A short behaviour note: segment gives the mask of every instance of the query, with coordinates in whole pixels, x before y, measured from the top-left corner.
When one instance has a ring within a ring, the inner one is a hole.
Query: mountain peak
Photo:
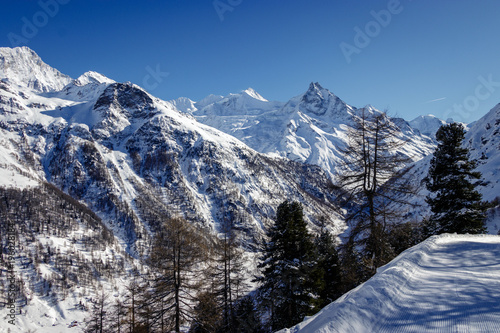
[[[439,128],[443,125],[447,123],[446,121],[440,119],[432,114],[429,114],[424,116],[419,116],[409,122],[410,126],[418,130],[423,134],[432,138],[435,138],[435,134]]]
[[[311,82],[309,86],[308,92],[309,91],[320,91],[324,89],[318,82]]]
[[[300,109],[305,112],[314,114],[318,116],[328,114],[332,115],[331,112],[340,113],[344,114],[346,110],[350,108],[339,98],[327,89],[323,88],[318,82],[315,83],[311,82],[308,89],[304,94],[300,96]]]
[[[174,100],[170,100],[169,102],[179,110],[185,113],[191,114],[197,110],[196,103],[190,99],[186,97],[180,97]]]
[[[245,90],[241,92],[255,99],[262,101],[267,102],[268,100],[264,98],[252,88],[250,88],[250,87]]]
[[[24,47],[8,48],[4,47],[0,49],[0,79],[7,79],[8,82],[32,89],[37,92],[46,92],[59,91],[72,81],[70,77],[61,73],[57,70],[44,63],[40,57],[30,48],[23,46]]]
[[[311,82],[308,89],[304,95],[302,97],[302,102],[317,104],[319,101],[320,103],[328,99],[332,96],[335,97],[333,93],[332,93],[327,89],[323,88],[318,82],[315,83]]]
[[[75,85],[82,86],[89,84],[100,84],[104,83],[109,84],[115,83],[115,81],[106,77],[106,76],[94,71],[87,71],[76,79],[77,80],[74,80]]]

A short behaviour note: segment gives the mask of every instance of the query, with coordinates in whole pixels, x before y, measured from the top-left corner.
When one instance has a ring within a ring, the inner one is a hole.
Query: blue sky
[[[0,46],[27,45],[37,52],[46,63],[75,78],[86,71],[94,70],[118,81],[130,81],[146,88],[154,95],[166,100],[184,96],[198,101],[210,93],[225,95],[251,87],[270,100],[285,101],[304,92],[312,81],[319,83],[353,106],[359,107],[369,104],[409,120],[419,115],[431,113],[441,118],[453,117],[456,121],[473,122],[500,102],[500,44],[500,1],[428,0],[353,1],[341,0],[181,0],[141,1],[43,0],[37,1],[3,0],[0,15]]]

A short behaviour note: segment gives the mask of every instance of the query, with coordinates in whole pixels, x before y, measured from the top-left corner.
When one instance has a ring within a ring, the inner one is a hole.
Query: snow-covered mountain
[[[96,72],[88,72],[74,80],[45,65],[34,52],[28,48],[2,49],[0,51],[6,59],[22,58],[15,70],[3,69],[0,84],[0,136],[4,143],[1,148],[16,158],[4,157],[3,173],[19,173],[19,183],[30,184],[35,180],[50,182],[79,200],[83,201],[111,226],[120,220],[116,233],[122,243],[136,250],[138,238],[145,243],[160,222],[155,220],[148,206],[153,204],[157,214],[161,213],[167,216],[181,215],[216,232],[225,220],[234,219],[242,237],[248,240],[247,245],[252,248],[261,236],[264,228],[270,222],[279,203],[287,199],[304,202],[306,216],[312,227],[322,214],[331,220],[333,229],[338,233],[344,227],[333,209],[327,174],[317,167],[294,162],[287,159],[262,155],[228,134],[199,123],[192,117],[181,112],[171,103],[158,99],[132,83],[117,83]],[[247,101],[254,103],[269,103],[250,89],[243,93]],[[238,109],[240,100],[236,95],[219,101]],[[32,82],[52,82],[50,86]],[[31,180],[24,179],[22,174],[29,174]],[[64,78],[55,84],[56,77]]]
[[[331,177],[335,175],[338,162],[342,158],[339,149],[346,145],[346,128],[350,125],[358,109],[347,104],[338,97],[317,83],[311,83],[308,89],[305,93],[293,98],[286,103],[274,102],[269,102],[252,89],[248,89],[238,94],[233,94],[207,105],[192,102],[195,107],[180,109],[191,114],[199,121],[236,137],[257,151],[274,156],[282,156],[300,162],[319,166],[328,172]],[[404,153],[416,161],[431,153],[435,143],[432,139],[416,130],[408,123],[402,119],[394,118],[393,121],[399,126],[401,139],[409,142]],[[380,112],[374,108],[368,105],[369,112]],[[179,99],[177,103],[181,104],[183,100]]]
[[[27,47],[19,47],[14,49],[6,48],[0,48],[0,79],[7,80],[10,84],[30,88],[37,92],[45,92],[58,91],[71,81],[70,77],[61,73],[43,62],[39,56],[33,51]]]
[[[477,189],[483,196],[483,200],[491,202],[500,197],[500,104],[498,104],[480,119],[466,127],[466,132],[463,146],[469,150],[471,159],[478,161],[477,171],[481,172],[482,177],[485,182],[484,186],[478,186]],[[430,209],[425,201],[425,197],[430,193],[424,188],[423,179],[427,176],[432,156],[431,154],[414,163],[410,172],[411,176],[415,180],[414,184],[419,186],[419,190],[416,196],[407,199],[418,206],[412,212],[412,217],[419,221],[430,214]],[[490,209],[486,224],[488,229],[488,233],[497,234],[500,230],[500,207]],[[436,132],[431,132],[434,136]]]
[[[6,220],[16,220],[19,228],[26,228],[15,241],[26,253],[20,253],[14,264],[14,274],[19,281],[30,281],[17,297],[27,303],[12,331],[67,332],[73,324],[68,319],[80,321],[88,315],[86,305],[91,305],[99,287],[109,291],[118,299],[123,296],[131,271],[143,265],[142,258],[148,254],[153,236],[165,219],[181,216],[189,222],[214,234],[219,232],[223,223],[231,222],[250,259],[246,264],[251,270],[255,264],[252,259],[266,228],[273,221],[277,206],[286,199],[303,202],[305,216],[311,230],[315,230],[319,221],[326,218],[333,233],[339,234],[345,227],[333,203],[328,175],[321,168],[259,153],[232,136],[196,121],[192,116],[178,110],[173,104],[154,97],[140,87],[130,83],[118,83],[95,72],[88,72],[73,80],[43,63],[33,51],[27,48],[1,48],[0,82],[0,182],[2,194],[0,227],[5,230]],[[249,90],[249,99],[260,98]],[[6,329],[8,324],[0,323],[0,330]],[[206,101],[215,102],[218,97],[211,97]],[[45,258],[41,264],[36,260]]]
[[[28,308],[29,314],[19,317],[27,323],[20,330],[32,329],[42,332],[55,332],[52,326],[74,315],[81,321],[86,312],[76,303],[97,293],[95,283],[103,284],[118,295],[123,292],[124,280],[120,270],[130,271],[147,253],[153,236],[164,219],[179,216],[213,233],[219,232],[223,223],[231,220],[249,256],[256,250],[265,228],[271,224],[278,205],[286,199],[304,202],[304,213],[310,229],[316,231],[319,220],[326,218],[334,234],[340,234],[345,227],[330,190],[340,156],[339,149],[346,144],[346,130],[360,109],[351,106],[317,83],[311,83],[307,91],[285,103],[269,101],[252,89],[225,96],[211,95],[196,103],[184,97],[169,102],[156,98],[137,85],[117,82],[90,70],[74,80],[46,64],[29,48],[0,48],[0,190],[4,198],[0,203],[1,212],[11,219],[23,216],[30,231],[21,235],[18,240],[25,251],[63,254],[78,265],[66,264],[64,269],[52,255],[39,266],[20,258],[15,269],[27,284],[25,295],[37,295]],[[498,177],[500,166],[500,105],[482,119],[471,125],[466,141],[471,150],[471,156],[480,160],[480,170],[489,182],[484,198],[490,200],[499,194]],[[423,178],[435,143],[432,136],[441,120],[425,116],[421,121],[407,122],[399,117],[391,120],[399,127],[401,139],[409,142],[403,153],[418,161],[415,170],[415,184]],[[49,281],[70,285],[53,292],[55,297],[47,297]],[[83,270],[88,275],[86,290],[76,290]],[[50,222],[63,219],[62,231],[55,232]],[[381,112],[369,106],[364,109],[369,112]],[[60,290],[73,290],[68,297]],[[105,278],[96,272],[101,270],[107,273]],[[26,205],[32,201],[36,206],[32,209]],[[66,323],[57,330],[65,332]],[[39,309],[51,308],[46,314]]]
[[[434,138],[437,131],[441,126],[447,124],[447,122],[433,115],[429,114],[424,116],[419,116],[409,122],[410,126],[417,130],[421,133],[430,137]]]
[[[455,332],[464,330],[470,332],[494,332],[500,330],[500,312],[498,284],[497,277],[500,272],[500,237],[479,235],[442,235],[434,236],[401,254],[388,264],[378,269],[377,274],[369,280],[346,294],[326,307],[314,316],[291,328],[279,331],[280,333],[339,332]],[[488,267],[486,272],[483,267]]]

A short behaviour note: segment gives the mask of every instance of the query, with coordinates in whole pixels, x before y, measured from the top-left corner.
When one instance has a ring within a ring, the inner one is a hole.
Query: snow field
[[[420,244],[404,252],[390,263],[380,268],[374,277],[326,307],[316,315],[290,329],[284,329],[281,333],[312,332],[382,332],[400,333],[421,332],[500,332],[500,237],[487,235],[442,235],[432,237]]]

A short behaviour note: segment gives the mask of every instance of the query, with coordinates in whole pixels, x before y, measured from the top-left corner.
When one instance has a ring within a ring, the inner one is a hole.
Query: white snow
[[[430,137],[435,137],[435,133],[436,133],[440,126],[446,124],[446,121],[442,120],[431,114],[426,115],[418,117],[409,122],[412,127],[420,131],[421,133]]]
[[[500,332],[500,236],[484,235],[448,235],[432,236],[427,240],[404,252],[388,264],[380,268],[374,277],[327,306],[316,315],[289,329],[282,330],[281,333],[316,332],[359,332]]]
[[[470,129],[467,133],[463,144],[469,149],[471,158],[479,161],[477,171],[481,172],[484,179],[488,181],[488,184],[480,189],[485,200],[492,200],[500,196],[500,107],[500,103],[493,108],[484,116],[477,121],[470,125]]]
[[[268,101],[251,88],[245,90],[238,94],[231,94],[223,98],[212,97],[193,104],[182,98],[172,102],[182,111],[192,115],[200,122],[232,135],[260,153],[264,153],[270,156],[282,156],[296,161],[319,166],[329,173],[333,179],[338,172],[337,165],[342,158],[339,148],[344,147],[346,142],[344,125],[352,124],[352,117],[356,109],[343,101],[327,89],[323,88],[319,83],[311,83],[308,90],[303,94],[292,98],[286,103]],[[434,142],[431,138],[422,135],[410,127],[408,123],[401,121],[402,139],[408,141],[409,145],[403,153],[409,155],[414,161],[420,159],[427,154],[431,153],[434,147]],[[369,112],[381,112],[368,105]]]
[[[70,77],[61,73],[57,70],[44,63],[38,55],[32,50],[27,47],[20,47],[12,48],[0,47],[0,79],[6,78],[11,84],[15,84],[23,87],[27,87],[39,92],[45,92],[58,91],[71,81]]]
[[[10,133],[0,128],[0,186],[5,187],[25,188],[39,185],[39,179],[34,172],[21,163],[21,157],[14,153],[15,149],[10,140],[17,138],[17,134]]]
[[[269,101],[263,97],[252,88],[249,88],[245,90],[241,93],[244,93],[255,99],[266,102]]]

